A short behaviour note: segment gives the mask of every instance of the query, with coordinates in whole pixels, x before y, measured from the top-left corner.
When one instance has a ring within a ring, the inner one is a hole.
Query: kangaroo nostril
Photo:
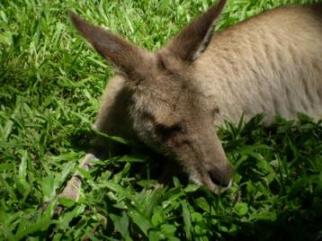
[[[211,179],[213,183],[217,185],[218,186],[224,187],[228,187],[231,183],[232,173],[231,168],[227,168],[223,170],[221,170],[217,168],[214,168],[209,171],[208,172]]]

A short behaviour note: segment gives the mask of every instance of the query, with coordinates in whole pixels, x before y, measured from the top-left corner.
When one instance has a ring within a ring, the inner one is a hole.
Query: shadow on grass
[[[272,222],[264,221],[260,221],[252,223],[240,223],[240,230],[232,235],[230,234],[224,236],[224,240],[229,241],[250,241],[248,240],[257,241],[272,241],[270,240],[279,241],[322,241],[322,214],[321,210],[316,210],[313,208],[311,209],[303,209],[295,211],[281,211],[278,215],[276,220]],[[313,199],[315,197],[310,197]]]
[[[177,163],[170,159],[155,152],[141,143],[125,145],[108,140],[104,140],[98,139],[98,137],[93,131],[85,130],[79,130],[70,137],[70,142],[74,151],[93,152],[99,159],[103,160],[113,158],[121,158],[122,156],[129,157],[134,157],[141,160],[131,167],[130,176],[140,175],[140,179],[153,179],[157,180],[162,184],[171,185],[173,176],[177,176],[182,180],[184,185],[188,183],[188,179],[185,173],[182,172],[182,168]],[[113,170],[113,166],[109,166],[112,172],[117,172],[117,170]]]

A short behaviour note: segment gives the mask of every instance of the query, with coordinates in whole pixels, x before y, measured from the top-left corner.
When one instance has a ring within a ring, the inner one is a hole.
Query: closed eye
[[[155,123],[155,119],[153,115],[151,113],[147,112],[143,112],[142,115],[142,119],[143,121],[147,121],[150,122]]]
[[[165,141],[174,136],[178,134],[179,133],[183,132],[184,129],[180,123],[177,123],[177,124],[170,126],[166,126],[161,124],[157,124],[155,127],[155,130],[158,135],[161,136],[162,140]]]

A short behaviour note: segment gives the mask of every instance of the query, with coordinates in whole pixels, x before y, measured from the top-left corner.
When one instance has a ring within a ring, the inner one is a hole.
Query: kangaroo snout
[[[199,185],[203,185],[205,186],[210,190],[217,194],[219,194],[225,191],[231,187],[233,179],[233,169],[232,167],[229,163],[221,166],[213,165],[210,166],[212,167],[207,168],[200,166],[190,172],[190,180],[195,183]]]
[[[226,165],[226,166],[218,168],[219,167],[214,167],[208,171],[208,174],[212,182],[217,186],[223,188],[229,188],[232,182],[233,170],[231,166],[230,165]]]

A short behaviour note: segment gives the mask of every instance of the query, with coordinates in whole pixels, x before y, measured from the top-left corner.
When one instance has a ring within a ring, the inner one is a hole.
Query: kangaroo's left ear
[[[86,21],[71,11],[69,14],[72,22],[76,28],[93,46],[97,51],[101,55],[110,62],[114,64],[121,72],[125,74],[129,77],[136,77],[141,78],[144,74],[150,60],[147,51],[136,46],[131,43],[107,30],[91,24]]]
[[[193,62],[207,47],[211,39],[213,30],[213,26],[215,21],[218,17],[225,5],[226,0],[219,0],[218,3],[196,19],[186,27],[173,39],[169,43],[165,48],[176,57],[186,62]]]

